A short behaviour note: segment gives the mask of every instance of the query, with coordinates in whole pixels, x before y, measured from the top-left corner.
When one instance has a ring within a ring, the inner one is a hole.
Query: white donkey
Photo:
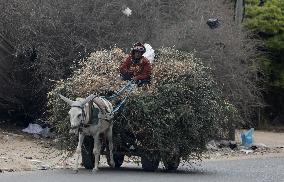
[[[112,114],[113,109],[112,104],[107,100],[101,97],[96,96],[92,94],[85,99],[81,99],[73,101],[61,95],[59,95],[64,101],[68,103],[71,107],[69,111],[71,126],[71,131],[77,131],[79,134],[79,139],[76,151],[77,156],[75,165],[74,169],[77,173],[78,169],[78,161],[81,153],[81,149],[85,134],[86,135],[92,135],[94,139],[94,147],[93,151],[95,158],[94,168],[93,171],[97,171],[99,162],[101,146],[99,135],[103,132],[109,143],[110,159],[110,163],[113,168],[115,165],[113,158],[113,145],[112,134],[113,122],[112,124],[113,112]],[[99,119],[97,123],[90,123],[92,115],[90,115],[90,110],[91,108],[89,104],[92,104],[100,110],[98,115]]]

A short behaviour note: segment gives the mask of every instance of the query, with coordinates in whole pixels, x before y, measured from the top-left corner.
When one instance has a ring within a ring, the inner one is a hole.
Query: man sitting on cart
[[[134,44],[129,55],[120,66],[120,73],[122,77],[123,80],[127,80],[132,81],[138,85],[139,87],[145,85],[147,85],[151,83],[151,77],[152,67],[150,61],[142,55],[146,52],[146,49],[142,43],[139,42]]]

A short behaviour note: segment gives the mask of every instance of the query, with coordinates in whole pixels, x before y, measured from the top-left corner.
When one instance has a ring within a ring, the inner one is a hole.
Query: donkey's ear
[[[62,100],[63,100],[71,106],[72,105],[74,101],[71,100],[67,98],[60,94],[58,94]]]
[[[96,95],[92,94],[86,98],[82,103],[84,105],[92,100],[96,97]]]

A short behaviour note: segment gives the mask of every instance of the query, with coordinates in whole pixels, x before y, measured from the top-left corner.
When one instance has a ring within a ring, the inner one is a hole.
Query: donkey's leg
[[[74,171],[75,169],[76,173],[78,170],[79,158],[81,154],[81,149],[82,145],[85,135],[83,133],[79,132],[79,139],[76,151],[76,156],[77,154],[76,158]]]
[[[111,125],[109,129],[106,131],[107,139],[109,143],[109,153],[110,151],[109,155],[110,159],[110,163],[112,167],[115,167],[115,163],[113,157],[113,140],[112,136],[113,134],[112,129],[113,125]]]
[[[99,161],[100,157],[101,143],[99,137],[99,133],[97,134],[94,136],[93,135],[94,139],[94,147],[93,151],[95,158],[94,168],[93,171],[98,171],[98,169]]]

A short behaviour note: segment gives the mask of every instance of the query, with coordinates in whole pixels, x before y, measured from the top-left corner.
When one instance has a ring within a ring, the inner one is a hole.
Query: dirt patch
[[[260,143],[264,144],[269,147],[279,147],[284,146],[284,132],[277,132],[265,131],[261,131],[257,130],[259,131],[254,131],[253,138],[254,143]],[[240,135],[241,131],[239,130],[237,130],[236,133],[236,141],[240,143],[241,142],[241,138]]]
[[[59,168],[73,168],[75,161],[75,155],[72,155],[76,152],[67,152],[60,150],[55,147],[55,143],[53,139],[42,138],[37,135],[27,134],[18,129],[0,129],[0,172],[28,171],[37,170],[45,170]],[[107,165],[107,161],[105,157],[101,157],[100,163],[103,165]],[[127,161],[131,163],[131,160]]]
[[[28,170],[47,169],[57,167],[62,167],[67,158],[67,154],[61,151],[54,148],[51,143],[51,140],[47,139],[36,138],[35,136],[23,133],[16,131],[12,133],[7,131],[0,130],[0,142],[1,146],[0,151],[0,169],[3,171],[17,171]]]
[[[255,139],[254,143],[263,143],[270,147],[284,147],[284,133],[267,132],[263,131],[256,131],[254,135]]]

